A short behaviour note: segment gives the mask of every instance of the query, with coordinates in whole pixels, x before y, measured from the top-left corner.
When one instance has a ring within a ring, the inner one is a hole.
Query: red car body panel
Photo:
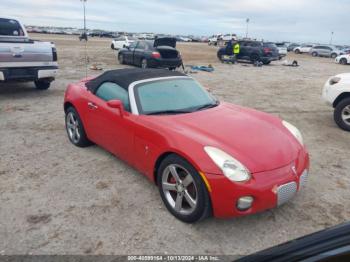
[[[73,105],[79,114],[89,139],[119,157],[144,174],[151,180],[155,182],[155,170],[160,158],[169,153],[175,153],[183,157],[188,161],[199,171],[205,174],[210,186],[210,196],[215,217],[227,217],[238,216],[255,213],[276,206],[276,186],[293,181],[298,181],[301,174],[304,170],[309,168],[309,157],[307,151],[283,125],[280,119],[272,115],[222,102],[218,107],[187,114],[169,115],[135,115],[128,112],[121,113],[118,109],[109,108],[105,102],[86,89],[85,85],[86,79],[78,83],[69,85],[65,94],[65,106],[69,104]],[[228,153],[245,165],[252,174],[252,179],[245,183],[235,183],[226,178],[204,150],[204,146],[213,146],[221,149]],[[254,196],[254,204],[249,210],[242,212],[235,207],[236,200],[242,196]],[[92,102],[98,106],[97,111],[88,107],[88,102]],[[292,164],[297,168],[297,174],[292,173]]]

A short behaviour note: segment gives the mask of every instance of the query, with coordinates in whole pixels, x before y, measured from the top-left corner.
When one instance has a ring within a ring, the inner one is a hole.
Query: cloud
[[[340,43],[350,43],[347,24],[343,21],[347,21],[350,8],[350,1],[342,0],[248,0],[222,0],[218,1],[200,0],[175,0],[171,1],[159,0],[150,0],[146,1],[140,0],[106,0],[102,1],[88,0],[87,5],[88,28],[98,28],[116,31],[132,31],[136,32],[145,31],[162,33],[207,35],[218,33],[236,33],[244,36],[246,26],[245,19],[250,17],[249,30],[251,36],[273,40],[328,42],[331,30],[335,32],[334,39]],[[2,6],[6,6],[6,15],[19,17],[27,24],[82,27],[82,1],[74,0],[62,0],[58,1],[48,0],[2,0]]]

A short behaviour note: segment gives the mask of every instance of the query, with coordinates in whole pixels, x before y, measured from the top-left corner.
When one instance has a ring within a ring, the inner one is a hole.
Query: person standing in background
[[[240,46],[239,42],[235,41],[233,43],[233,63],[237,63],[237,58],[240,52]]]

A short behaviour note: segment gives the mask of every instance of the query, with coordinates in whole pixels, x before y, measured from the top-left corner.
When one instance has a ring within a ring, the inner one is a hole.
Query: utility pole
[[[248,27],[250,19],[248,17],[246,20],[246,38],[248,38]]]
[[[86,8],[85,3],[86,5],[87,0],[81,0],[79,1],[83,2],[83,6],[84,16],[84,34],[86,34]]]
[[[333,38],[334,32],[334,31],[331,32],[330,45],[332,45]]]
[[[88,70],[88,62],[87,47],[87,43],[88,39],[86,29],[86,4],[87,0],[81,0],[79,1],[83,2],[84,19],[84,31],[81,38],[83,40],[85,40],[85,74],[87,78]]]

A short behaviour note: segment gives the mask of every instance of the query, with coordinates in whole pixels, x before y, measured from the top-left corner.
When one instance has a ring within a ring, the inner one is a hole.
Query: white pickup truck
[[[29,39],[29,38],[24,26],[17,19],[0,17],[0,82],[19,81],[34,81],[37,89],[48,89],[52,81],[54,80],[58,70],[57,56],[57,52],[54,44],[50,42],[43,42]]]

